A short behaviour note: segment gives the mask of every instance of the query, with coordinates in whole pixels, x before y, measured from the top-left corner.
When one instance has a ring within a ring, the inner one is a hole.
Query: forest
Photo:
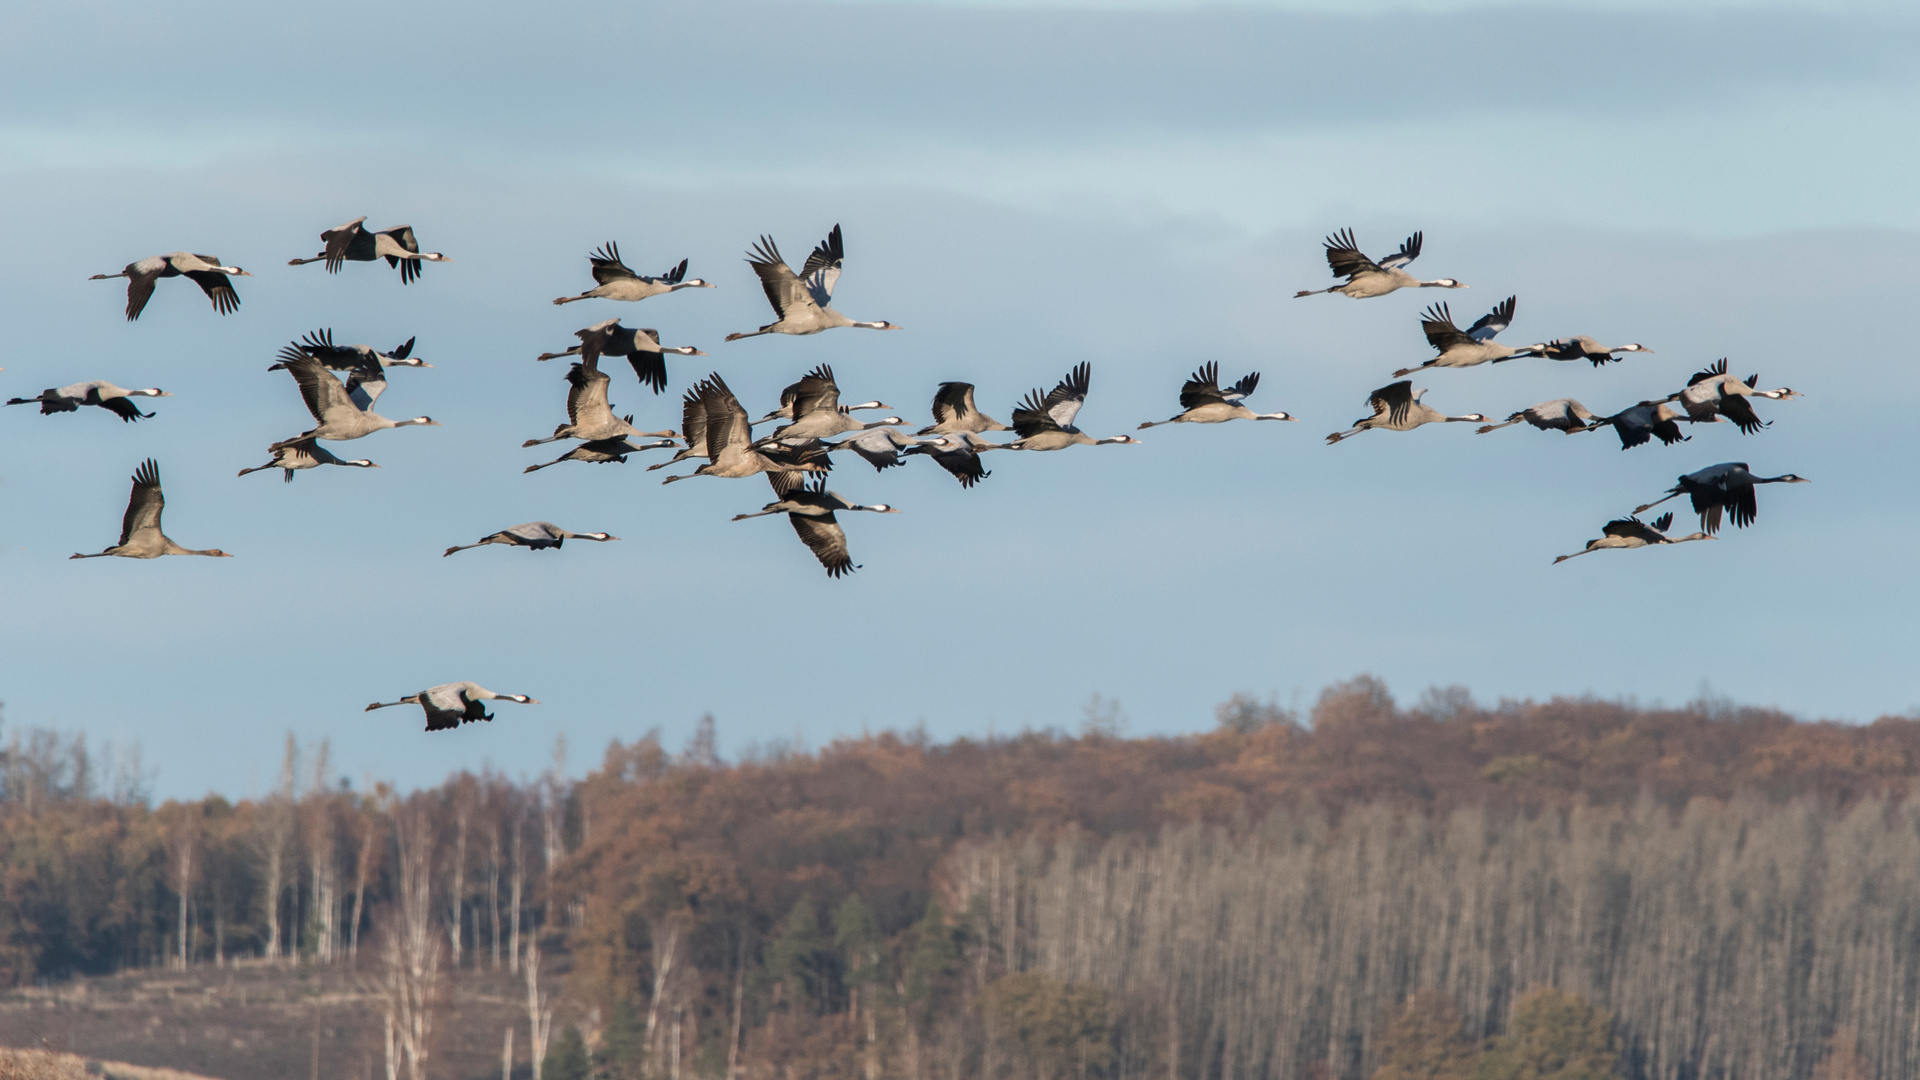
[[[654,1080],[802,1080],[853,1075],[921,1080],[1520,1080],[1888,1080],[1920,1075],[1920,810],[1907,797],[1920,766],[1920,719],[1888,716],[1865,726],[1809,721],[1707,698],[1675,709],[1575,698],[1478,705],[1463,688],[1431,689],[1404,707],[1375,678],[1328,686],[1304,715],[1240,694],[1221,704],[1212,730],[1184,737],[1127,737],[1115,704],[1094,700],[1076,729],[937,743],[912,730],[841,740],[813,752],[776,743],[721,760],[712,718],[676,753],[650,733],[608,746],[599,767],[570,780],[560,765],[531,782],[459,772],[429,791],[355,790],[332,774],[326,745],[288,745],[274,788],[264,798],[161,802],[146,798],[136,761],[107,762],[81,738],[9,728],[0,755],[0,985],[33,986],[136,968],[327,965],[359,971],[382,1005],[388,1076],[439,1077],[433,1054],[448,988],[480,971],[525,977],[528,1039],[553,1080],[593,1075]]]

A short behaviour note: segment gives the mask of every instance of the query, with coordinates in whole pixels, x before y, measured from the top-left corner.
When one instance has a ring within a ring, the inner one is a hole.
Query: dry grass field
[[[331,1080],[384,1080],[381,1013],[360,977],[343,970],[249,964],[174,971],[139,971],[0,993],[0,1047],[17,1048],[0,1052],[0,1080],[65,1080],[104,1075],[132,1080],[309,1080],[316,1075]],[[519,981],[502,973],[464,971],[447,983],[448,999],[441,1015],[430,1069],[437,1080],[490,1080],[500,1075],[502,1037],[508,1025],[516,1027],[514,1076],[529,1076],[524,992]]]

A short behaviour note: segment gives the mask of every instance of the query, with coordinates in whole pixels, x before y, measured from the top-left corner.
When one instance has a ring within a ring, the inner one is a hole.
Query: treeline
[[[1555,987],[1598,1009],[1627,1076],[1666,1079],[1811,1076],[1843,1034],[1865,1077],[1913,1075],[1919,999],[1920,869],[1905,798],[1920,768],[1920,721],[1889,717],[1868,726],[1817,724],[1707,700],[1672,710],[1566,698],[1479,707],[1460,689],[1430,691],[1409,709],[1367,678],[1327,689],[1308,717],[1240,695],[1221,706],[1215,730],[1184,738],[1124,738],[1111,711],[1091,707],[1083,730],[935,744],[911,732],[837,742],[813,754],[777,747],[721,762],[710,725],[677,754],[649,735],[614,746],[583,781],[457,775],[428,792],[346,791],[328,777],[322,747],[290,754],[269,797],[148,805],[129,784],[104,795],[75,780],[74,746],[37,733],[8,741],[0,767],[0,978],[16,982],[168,963],[349,962],[384,971],[408,1069],[430,1074],[434,989],[476,965],[565,974],[556,1003],[529,981],[530,1026],[540,1048],[580,1027],[602,1073],[649,1079],[906,1075],[914,1080],[1362,1078],[1392,1066],[1393,1021],[1423,989],[1454,1003],[1462,1068],[1492,1068],[1486,1038],[1513,1038],[1514,1004],[1532,989]]]

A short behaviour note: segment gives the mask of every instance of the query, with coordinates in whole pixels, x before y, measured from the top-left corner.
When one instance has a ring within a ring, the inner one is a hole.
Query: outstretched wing
[[[831,578],[838,578],[858,568],[851,561],[844,532],[832,513],[819,516],[788,514],[789,519],[797,535],[813,553]]]
[[[410,226],[404,225],[381,231],[383,235],[387,236],[408,253],[419,254],[420,248],[416,237]],[[421,259],[405,259],[392,255],[387,255],[386,260],[390,266],[400,267],[403,284],[410,283],[419,276],[421,268]]]
[[[302,350],[288,345],[279,354],[281,364],[296,380],[307,408],[317,421],[324,421],[326,412],[339,407],[360,410],[338,379],[332,375],[322,363]]]
[[[973,384],[964,382],[941,382],[932,403],[932,413],[935,426],[962,418],[976,411],[973,402]]]
[[[1385,415],[1390,423],[1399,424],[1406,420],[1413,398],[1410,380],[1403,380],[1375,390],[1369,397],[1369,403],[1375,418]]]
[[[138,467],[133,477],[133,483],[128,506],[123,517],[123,526],[119,545],[125,547],[135,535],[151,530],[156,533],[160,531],[164,500],[156,461],[150,457]]]
[[[1651,527],[1658,532],[1664,534],[1671,528],[1673,516],[1672,512],[1669,511],[1656,518]]]
[[[1727,358],[1722,358],[1701,371],[1694,374],[1688,381],[1688,385],[1692,386],[1716,377],[1726,375],[1728,370],[1728,362]]]
[[[1223,391],[1223,396],[1229,404],[1238,404],[1253,393],[1260,381],[1260,373],[1256,371],[1245,376],[1231,387]]]
[[[628,359],[637,377],[642,385],[649,386],[655,394],[663,393],[668,383],[668,375],[663,353],[659,351],[637,350],[629,354]]]
[[[798,381],[786,389],[792,391],[793,418],[797,420],[808,413],[836,411],[838,407],[838,388],[830,365],[822,364],[807,373]],[[782,405],[787,403],[784,391]]]
[[[658,280],[669,285],[680,283],[684,279],[688,264],[688,260],[683,258],[678,264],[661,275]]]
[[[607,348],[618,323],[618,319],[609,319],[575,332],[575,336],[581,341],[580,352],[583,364],[594,364]]]
[[[143,273],[130,267],[127,272],[129,277],[126,317],[129,322],[137,319],[152,296],[159,276],[158,271]]]
[[[1358,250],[1351,228],[1346,228],[1337,232],[1323,241],[1327,261],[1334,275],[1352,278],[1363,273],[1380,271],[1381,266]]]
[[[1184,383],[1179,396],[1180,404],[1183,410],[1191,410],[1207,404],[1225,403],[1225,399],[1218,385],[1218,362],[1210,361],[1203,365]]]
[[[330,367],[356,366],[360,357],[354,348],[338,346],[333,342],[330,327],[306,333],[298,343],[298,347]]]
[[[567,404],[570,421],[577,425],[585,421],[590,426],[603,426],[611,420],[611,407],[608,400],[609,375],[585,364],[576,363],[570,366],[566,378],[570,385]]]
[[[1474,339],[1458,329],[1452,319],[1448,305],[1443,302],[1428,307],[1421,315],[1423,331],[1431,346],[1443,353],[1450,348],[1474,343]]]
[[[1723,383],[1717,403],[1719,412],[1738,427],[1743,434],[1753,434],[1769,424],[1759,418],[1748,398],[1744,395],[1727,393]]]
[[[351,246],[365,232],[363,222],[367,219],[363,216],[338,227],[323,232],[322,237],[324,247],[323,254],[328,273],[338,273]]]
[[[702,392],[703,383],[688,390],[683,397],[683,424],[681,435],[686,444],[689,454],[705,455],[706,451],[706,415]]]
[[[1603,527],[1603,535],[1612,537],[1629,538],[1636,538],[1648,543],[1660,543],[1664,538],[1659,530],[1652,529],[1635,517],[1611,520]]]
[[[1423,234],[1417,231],[1403,243],[1397,252],[1380,260],[1378,264],[1382,269],[1398,269],[1406,266],[1419,257],[1422,247]]]
[[[781,257],[772,239],[764,234],[748,252],[747,260],[759,279],[767,296],[777,315],[784,318],[789,310],[807,306],[816,306],[808,290]]]
[[[1073,430],[1073,422],[1084,403],[1090,384],[1090,364],[1084,361],[1079,364],[1049,392],[1044,402],[1045,411],[1062,430]]]
[[[1516,305],[1517,297],[1511,296],[1499,304],[1487,315],[1476,321],[1467,332],[1467,336],[1477,343],[1491,340],[1511,325]]]
[[[836,223],[826,239],[811,252],[799,275],[814,303],[821,308],[829,306],[834,288],[840,275],[844,256],[841,228]]]
[[[361,411],[371,410],[388,385],[384,370],[377,362],[371,366],[356,367],[349,375],[345,385],[346,394]]]
[[[192,270],[184,275],[199,285],[211,301],[216,311],[223,315],[233,313],[239,305],[239,299],[229,276],[218,271],[204,270]],[[195,255],[211,265],[223,265],[217,256]]]
[[[702,400],[706,413],[706,437],[708,458],[717,462],[729,447],[746,448],[751,441],[750,429],[746,413],[723,379],[716,372],[705,382]]]
[[[622,262],[616,243],[609,241],[589,256],[592,275],[598,284],[604,285],[617,280],[637,279],[639,276]]]

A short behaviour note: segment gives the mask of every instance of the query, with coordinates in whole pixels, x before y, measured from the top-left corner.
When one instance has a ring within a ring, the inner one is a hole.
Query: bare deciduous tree
[[[431,885],[436,844],[435,823],[426,796],[418,795],[407,801],[393,800],[389,808],[394,822],[398,893],[381,920],[382,961],[381,1000],[399,1058],[405,1062],[409,1080],[423,1080],[431,1054],[434,1024],[441,988],[440,966],[442,943],[434,920]]]

